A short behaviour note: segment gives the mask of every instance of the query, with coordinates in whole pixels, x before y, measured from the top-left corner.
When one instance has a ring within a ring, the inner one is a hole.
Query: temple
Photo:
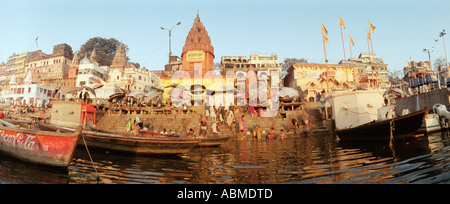
[[[183,48],[182,55],[182,70],[188,72],[191,77],[198,76],[202,76],[209,71],[213,71],[214,67],[214,48],[211,44],[211,40],[205,28],[200,20],[198,13],[192,27],[186,39],[185,44]]]
[[[123,80],[121,79],[124,75],[125,68],[127,68],[127,62],[126,51],[122,43],[121,42],[115,53],[112,63],[110,67],[110,72],[114,74],[114,79],[111,77],[112,80]]]

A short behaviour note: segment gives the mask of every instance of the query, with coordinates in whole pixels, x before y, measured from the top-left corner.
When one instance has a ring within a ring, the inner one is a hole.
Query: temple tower
[[[127,61],[126,52],[124,47],[122,43],[121,42],[118,48],[115,53],[112,63],[110,67],[110,72],[114,72],[117,70],[120,74],[121,72],[121,77],[123,76],[125,68],[127,68]]]
[[[213,71],[214,67],[214,48],[211,44],[211,40],[205,28],[200,20],[198,13],[192,27],[186,39],[185,44],[183,48],[182,55],[182,70],[188,72],[191,77],[198,76],[202,76],[209,71]]]

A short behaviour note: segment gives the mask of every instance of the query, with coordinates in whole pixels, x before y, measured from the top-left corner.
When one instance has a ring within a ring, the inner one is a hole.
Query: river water
[[[450,138],[448,132],[439,132],[406,141],[397,142],[392,148],[387,144],[379,143],[351,143],[340,141],[333,135],[289,138],[284,140],[268,141],[258,141],[254,140],[240,141],[232,140],[220,147],[210,148],[198,148],[188,153],[177,156],[137,156],[114,152],[89,149],[96,167],[95,170],[84,147],[79,145],[71,165],[65,170],[55,170],[25,163],[0,153],[0,183],[132,183],[207,184],[238,184],[311,183],[450,183]]]

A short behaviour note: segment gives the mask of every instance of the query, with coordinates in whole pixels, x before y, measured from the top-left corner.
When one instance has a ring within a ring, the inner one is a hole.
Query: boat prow
[[[36,164],[60,167],[65,167],[69,166],[83,128],[80,126],[71,133],[67,133],[43,131],[34,130],[16,127],[16,126],[5,125],[5,121],[0,120],[1,125],[0,126],[0,151],[1,151],[11,156],[24,161]]]
[[[154,138],[134,136],[93,131],[82,130],[82,134],[87,144],[90,147],[136,154],[180,154],[188,152],[195,147],[197,147],[200,141],[199,139],[171,138]],[[56,125],[39,122],[37,122],[40,129],[43,129],[57,131],[73,132],[75,130],[73,129]]]

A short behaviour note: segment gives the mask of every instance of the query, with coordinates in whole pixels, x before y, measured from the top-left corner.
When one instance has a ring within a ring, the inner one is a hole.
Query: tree
[[[390,83],[391,81],[391,84],[396,84],[400,82],[402,78],[402,71],[398,70],[393,71],[391,70],[388,71],[388,78]]]
[[[432,68],[440,70],[441,71],[445,66],[446,62],[444,58],[442,57],[438,57],[435,61],[433,66],[435,66]]]
[[[307,59],[303,58],[285,58],[284,62],[281,64],[282,68],[282,78],[284,78],[287,74],[288,69],[294,64],[299,63],[308,63]]]
[[[100,37],[93,37],[95,38],[90,38],[87,42],[82,45],[81,45],[79,53],[80,59],[83,59],[87,52],[88,57],[90,57],[95,46],[96,54],[95,52],[95,57],[94,59],[98,62],[100,66],[110,66],[114,57],[114,55],[116,51],[120,44],[121,43],[117,40],[113,38],[108,39]],[[126,52],[129,50],[126,44],[123,44],[124,47]],[[128,56],[126,60],[129,60]]]

